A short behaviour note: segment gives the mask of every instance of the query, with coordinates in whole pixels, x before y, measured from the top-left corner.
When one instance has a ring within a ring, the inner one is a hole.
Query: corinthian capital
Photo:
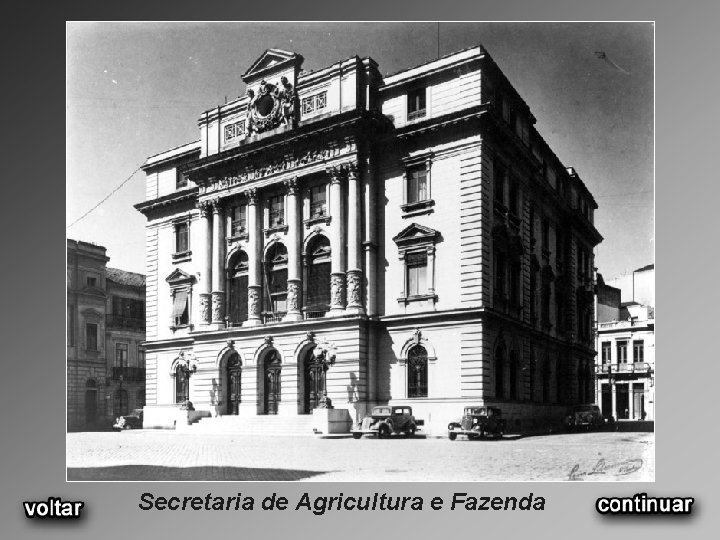
[[[326,173],[330,178],[331,183],[338,183],[341,181],[342,169],[338,166],[330,167],[326,168]]]
[[[257,204],[259,200],[259,196],[257,188],[253,188],[246,191],[245,194],[246,195],[248,200],[248,204],[253,205],[257,205]]]
[[[212,206],[210,202],[210,201],[205,200],[203,201],[198,201],[197,206],[200,211],[201,216],[205,218],[209,217],[211,214],[212,210]]]
[[[215,214],[219,213],[222,209],[223,203],[222,205],[222,201],[220,198],[216,198],[211,200],[212,208],[214,214]]]
[[[298,181],[296,176],[295,178],[289,179],[284,182],[285,187],[287,191],[287,194],[292,196],[297,195],[298,191]]]

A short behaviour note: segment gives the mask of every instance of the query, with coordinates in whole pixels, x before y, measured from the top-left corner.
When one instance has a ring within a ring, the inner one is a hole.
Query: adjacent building
[[[67,428],[72,430],[106,428],[110,426],[113,418],[133,408],[145,406],[145,363],[142,343],[145,338],[145,276],[105,266],[109,260],[105,247],[81,241],[67,240]]]
[[[597,300],[597,331],[596,400],[605,415],[621,420],[655,420],[655,360],[654,265],[649,265],[610,281],[606,284],[598,277]],[[610,286],[609,282],[620,286]]]
[[[241,76],[247,90],[242,98],[205,110],[198,119],[199,139],[148,158],[143,167],[147,175],[147,198],[135,207],[147,217],[147,259],[146,426],[168,427],[179,405],[190,399],[197,410],[212,416],[307,415],[328,402],[358,418],[375,404],[409,403],[430,430],[439,432],[469,404],[501,405],[513,429],[537,429],[560,420],[567,404],[592,401],[594,393],[594,248],[602,239],[594,225],[595,200],[575,169],[564,165],[536,130],[533,113],[486,51],[478,45],[383,78],[374,59],[353,57],[312,72],[302,70],[303,56],[274,48],[267,51]]]

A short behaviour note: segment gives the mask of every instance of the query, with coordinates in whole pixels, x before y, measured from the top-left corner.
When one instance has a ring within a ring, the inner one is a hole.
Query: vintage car
[[[448,423],[448,439],[455,440],[458,435],[464,435],[469,439],[484,437],[491,435],[494,437],[499,438],[503,436],[505,429],[505,421],[502,417],[501,409],[496,407],[478,406],[465,407],[463,416],[459,421]]]
[[[134,429],[142,429],[143,425],[143,409],[134,409],[129,414],[120,416],[116,420],[115,424],[112,426],[115,431]]]
[[[403,434],[408,437],[412,437],[420,427],[424,424],[424,420],[419,420],[414,417],[410,406],[378,406],[373,408],[371,414],[367,416],[350,431],[355,439],[359,439],[366,434],[376,435],[380,438],[388,437],[393,434]]]
[[[599,429],[603,427],[606,421],[597,405],[591,404],[574,405],[569,411],[567,415],[564,419],[564,424],[567,430],[576,430],[581,428],[588,429]]]

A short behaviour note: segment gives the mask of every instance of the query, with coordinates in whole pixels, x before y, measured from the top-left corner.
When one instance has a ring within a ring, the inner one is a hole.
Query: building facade
[[[597,295],[598,311],[596,383],[596,400],[605,415],[614,417],[619,420],[655,420],[655,309],[649,302],[654,300],[654,265],[648,265],[629,274],[609,281],[621,287],[606,285],[599,279]]]
[[[144,275],[106,267],[109,258],[104,247],[80,241],[67,240],[67,407],[67,428],[71,430],[108,428],[117,415],[126,413],[129,409],[144,406],[145,378],[144,351],[142,344],[145,338],[145,290]]]
[[[199,140],[146,159],[147,199],[135,207],[147,217],[147,420],[162,427],[173,410],[186,400],[211,415],[306,415],[329,399],[335,407],[347,409],[355,420],[375,404],[410,403],[431,431],[440,431],[469,404],[500,404],[515,429],[533,429],[559,421],[567,404],[592,400],[594,355],[593,325],[594,291],[593,249],[602,239],[593,224],[595,201],[575,170],[564,166],[534,128],[535,117],[483,47],[473,47],[383,78],[373,59],[352,57],[311,73],[302,70],[302,55],[269,49],[243,75],[247,95],[201,114]]]

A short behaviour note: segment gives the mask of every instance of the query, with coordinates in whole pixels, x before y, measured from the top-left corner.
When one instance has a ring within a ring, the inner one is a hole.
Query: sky
[[[145,273],[145,217],[132,207],[145,199],[145,175],[139,168],[147,157],[200,138],[197,120],[202,112],[245,94],[241,76],[268,47],[297,52],[305,58],[303,69],[311,71],[355,55],[374,58],[384,76],[431,60],[438,56],[438,26],[437,22],[396,23],[198,23],[76,22],[67,24],[66,143],[67,160],[66,181],[67,237],[106,246],[110,266]],[[598,202],[595,225],[605,239],[596,249],[596,266],[607,280],[654,262],[654,26],[650,23],[440,23],[439,27],[440,56],[481,43],[529,106],[537,120],[535,127],[565,165],[574,167]]]

